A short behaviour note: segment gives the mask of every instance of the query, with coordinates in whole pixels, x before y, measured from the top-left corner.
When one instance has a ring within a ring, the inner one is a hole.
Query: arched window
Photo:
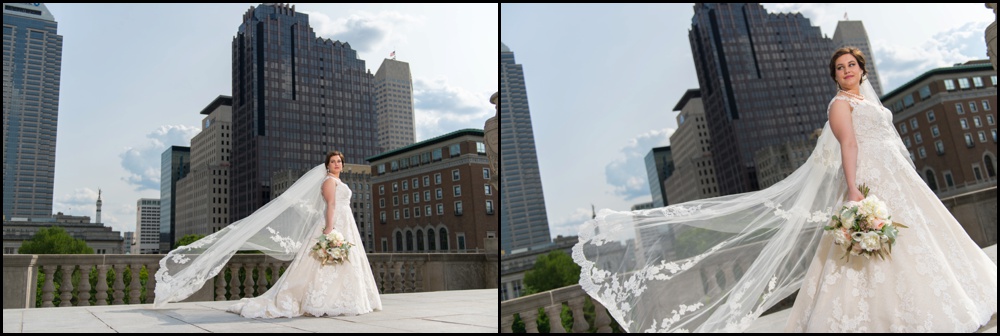
[[[412,231],[407,231],[406,234],[406,251],[408,252],[412,252],[414,247],[413,240],[413,235]]]
[[[996,167],[994,159],[989,155],[986,155],[984,158],[986,168],[988,176],[991,178],[996,177]]]
[[[938,189],[934,173],[930,170],[926,170],[925,173],[926,177],[926,181],[929,187],[932,191],[938,191]]]
[[[403,238],[402,233],[397,231],[395,237],[396,235],[395,242],[395,251],[393,252],[402,252],[403,250]]]
[[[431,229],[428,229],[426,234],[427,236],[428,251],[433,251],[436,249],[435,244],[435,237],[434,235],[435,231],[432,227]]]
[[[442,227],[439,231],[440,235],[440,250],[447,252],[449,248],[448,240],[448,236],[447,229]]]
[[[419,229],[417,231],[416,229],[417,247],[417,251],[424,251],[424,238],[423,231]]]

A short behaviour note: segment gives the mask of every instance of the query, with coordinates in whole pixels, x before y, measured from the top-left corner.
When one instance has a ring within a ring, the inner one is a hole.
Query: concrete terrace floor
[[[497,289],[482,290],[452,291],[382,295],[383,311],[353,317],[302,317],[287,319],[247,319],[224,310],[236,301],[172,303],[161,309],[154,308],[151,304],[90,307],[74,307],[34,309],[3,309],[3,333],[147,333],[404,333],[498,333],[499,310]]]
[[[790,310],[784,310],[761,318],[754,322],[753,326],[746,333],[782,333],[790,314]],[[994,314],[992,321],[977,332],[979,333],[997,333],[997,316]],[[997,261],[997,246],[995,245],[984,249],[984,250],[996,264]]]

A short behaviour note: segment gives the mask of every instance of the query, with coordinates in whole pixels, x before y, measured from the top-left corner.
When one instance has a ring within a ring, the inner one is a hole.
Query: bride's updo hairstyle
[[[864,77],[867,75],[866,62],[865,58],[863,54],[858,48],[852,47],[844,47],[836,50],[831,59],[829,65],[831,78],[836,82],[836,60],[843,55],[850,54],[854,56],[863,72],[859,84],[863,83]]]
[[[330,170],[329,165],[330,159],[334,156],[340,156],[343,163],[346,164],[346,159],[344,155],[344,154],[339,151],[330,151],[332,152],[328,152],[325,156],[325,159],[323,163],[327,170]]]

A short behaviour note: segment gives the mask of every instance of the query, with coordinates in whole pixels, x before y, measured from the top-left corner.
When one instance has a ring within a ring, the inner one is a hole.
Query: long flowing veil
[[[761,191],[694,201],[656,209],[624,212],[602,209],[594,219],[582,224],[579,233],[579,242],[573,248],[573,260],[581,266],[580,283],[584,291],[604,305],[624,329],[630,332],[742,332],[766,311],[798,290],[833,212],[845,199],[847,189],[843,173],[840,146],[827,123],[817,141],[817,145],[806,163],[781,182]],[[869,86],[865,98],[878,100],[866,79],[864,86]]]
[[[200,289],[205,282],[218,274],[237,251],[260,251],[275,258],[286,261],[295,258],[301,246],[310,240],[309,234],[315,229],[311,224],[322,219],[322,210],[325,206],[320,191],[321,184],[327,173],[325,166],[321,164],[309,171],[301,177],[284,193],[259,209],[251,215],[189,245],[180,247],[168,253],[160,262],[156,273],[155,306],[161,307],[168,303],[185,299]]]

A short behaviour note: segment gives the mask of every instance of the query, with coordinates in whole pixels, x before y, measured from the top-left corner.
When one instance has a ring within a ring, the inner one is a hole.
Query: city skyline
[[[135,231],[136,201],[142,198],[160,198],[160,154],[171,146],[191,146],[190,140],[201,130],[201,109],[219,95],[232,95],[232,45],[244,13],[255,4],[150,4],[102,5],[46,4],[59,26],[58,34],[64,37],[59,129],[57,144],[53,211],[94,218],[98,187],[102,190],[104,224],[121,232]],[[409,63],[412,71],[417,142],[464,128],[481,128],[494,110],[488,99],[497,89],[497,74],[493,67],[499,56],[487,52],[498,43],[497,7],[484,5],[428,5],[294,4],[296,11],[309,14],[310,24],[318,37],[349,43],[372,74],[393,51],[398,60]]]
[[[628,210],[633,205],[651,200],[643,158],[653,148],[669,145],[669,137],[677,128],[673,107],[688,90],[699,88],[688,35],[694,13],[692,4],[635,5],[538,5],[502,4],[501,41],[513,51],[523,67],[552,237],[576,235],[577,227],[592,216],[591,203],[598,209]],[[762,4],[769,13],[800,13],[828,37],[832,37],[839,20],[863,21],[872,45],[884,92],[889,92],[926,71],[978,59],[987,59],[984,30],[995,19],[991,10],[980,4],[930,4],[908,5],[873,4]]]

